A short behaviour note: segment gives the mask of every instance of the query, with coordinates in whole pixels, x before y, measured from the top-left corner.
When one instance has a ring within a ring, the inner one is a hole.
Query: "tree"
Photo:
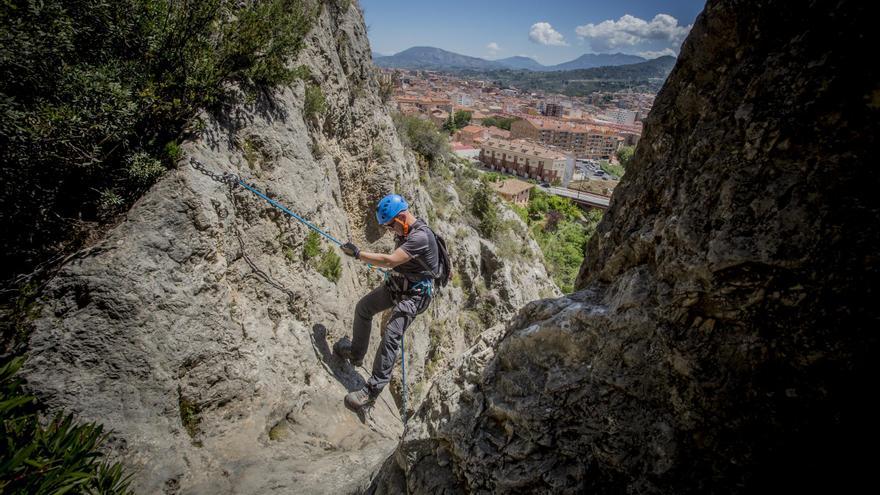
[[[453,120],[456,130],[462,128],[466,126],[470,123],[472,116],[472,112],[460,110],[455,112]]]
[[[453,114],[449,114],[447,119],[445,123],[443,125],[443,129],[451,134],[455,132],[456,130]]]
[[[482,120],[482,125],[486,127],[492,127],[492,126],[509,131],[513,122],[517,120],[516,118],[500,117],[488,117]]]
[[[399,135],[404,144],[422,156],[431,163],[444,159],[449,155],[450,151],[447,138],[441,133],[434,123],[414,116],[408,116],[397,113],[392,116]]]
[[[480,221],[478,229],[484,238],[491,238],[495,233],[499,227],[498,208],[493,199],[493,193],[490,189],[487,182],[482,182],[476,191],[474,195],[471,207],[471,211]]]
[[[633,156],[635,150],[634,146],[623,146],[618,150],[617,155],[618,159],[620,163],[624,168],[627,167]]]

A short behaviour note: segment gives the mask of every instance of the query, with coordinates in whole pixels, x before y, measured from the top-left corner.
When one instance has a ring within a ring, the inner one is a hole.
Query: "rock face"
[[[868,477],[871,469],[860,448],[877,444],[876,407],[866,402],[877,372],[878,200],[879,175],[868,157],[877,150],[880,91],[878,68],[855,55],[851,46],[877,43],[869,8],[855,2],[812,2],[794,9],[780,1],[740,2],[710,0],[695,24],[647,122],[645,134],[598,230],[589,243],[576,294],[529,304],[506,327],[496,329],[466,355],[433,386],[410,424],[400,448],[373,485],[381,492],[451,493],[748,493],[798,489],[846,491]]]
[[[343,256],[338,282],[317,270],[315,261],[303,259],[307,229],[240,187],[233,192],[183,163],[154,186],[104,239],[68,262],[46,288],[30,342],[30,357],[24,373],[29,387],[48,404],[75,413],[80,420],[101,422],[113,432],[113,450],[136,474],[135,488],[142,493],[339,493],[359,492],[393,450],[403,429],[399,415],[399,373],[365,421],[343,407],[342,396],[363,385],[365,371],[340,362],[329,352],[334,341],[349,335],[354,303],[382,279],[364,265]],[[351,238],[364,249],[387,252],[392,245],[372,220],[375,201],[392,190],[408,196],[418,217],[435,209],[422,186],[416,160],[400,144],[387,110],[379,98],[362,15],[355,4],[340,12],[336,1],[326,3],[296,63],[308,66],[312,77],[217,115],[205,115],[201,137],[184,145],[186,153],[217,173],[232,172],[250,180],[274,198],[341,239]],[[465,283],[447,287],[407,333],[407,377],[412,401],[424,377],[429,353],[443,353],[432,335],[446,335],[445,346],[465,348],[484,327],[508,317],[525,302],[558,292],[540,262],[505,261],[495,247],[458,219],[439,218],[434,228],[454,242],[453,260]],[[462,321],[458,316],[475,308],[472,288],[478,284],[499,301],[491,315],[481,321]],[[327,108],[318,115],[305,115],[303,103],[307,85],[320,86]],[[380,333],[377,321],[368,357],[372,357]],[[528,258],[541,257],[532,241]],[[337,250],[325,242],[322,251]]]

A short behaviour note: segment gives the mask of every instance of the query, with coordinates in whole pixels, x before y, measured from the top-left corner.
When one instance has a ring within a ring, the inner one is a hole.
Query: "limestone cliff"
[[[796,7],[781,1],[742,2],[710,0],[695,24],[647,122],[645,135],[604,219],[588,247],[576,294],[529,304],[508,324],[489,333],[447,374],[435,381],[395,456],[375,482],[376,491],[422,493],[730,493],[812,490],[847,491],[869,476],[871,465],[862,448],[877,445],[876,406],[868,402],[877,368],[878,204],[879,175],[870,159],[877,149],[880,91],[878,68],[852,51],[858,46],[877,46],[871,8],[859,2],[809,2]]]
[[[394,191],[411,198],[416,215],[426,217],[434,208],[420,181],[422,171],[413,156],[402,147],[378,91],[363,19],[356,2],[327,2],[295,63],[309,68],[310,77],[247,103],[202,116],[203,130],[197,139],[184,144],[186,159],[148,191],[106,237],[70,259],[50,281],[40,301],[41,315],[34,323],[25,375],[29,387],[47,404],[74,412],[80,420],[101,422],[112,431],[113,452],[135,473],[135,488],[142,493],[342,493],[359,491],[393,450],[403,429],[399,416],[399,375],[364,423],[341,404],[345,392],[362,386],[364,370],[353,370],[329,354],[332,342],[349,334],[354,303],[381,280],[377,274],[355,260],[343,258],[339,278],[303,259],[307,229],[243,189],[230,190],[186,164],[193,157],[213,171],[237,173],[340,239],[352,238],[364,248],[384,252],[392,246],[373,221],[373,205],[383,194]],[[483,328],[510,315],[527,301],[558,293],[539,261],[506,261],[491,244],[452,214],[436,218],[435,228],[449,239],[461,282],[447,287],[407,333],[410,406],[425,382],[425,364],[447,351],[466,348]],[[479,310],[475,286],[497,301],[491,313],[475,320],[461,317]],[[304,112],[306,88],[319,87],[327,103],[322,112]],[[534,241],[525,243],[530,258],[541,258]],[[373,355],[380,328],[376,322],[369,356]],[[449,211],[463,208],[453,197]],[[323,253],[336,248],[324,243]]]

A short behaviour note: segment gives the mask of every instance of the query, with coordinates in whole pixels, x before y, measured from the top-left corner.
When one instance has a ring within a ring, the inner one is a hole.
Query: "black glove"
[[[360,252],[359,247],[350,242],[348,242],[340,246],[341,250],[347,255],[351,256],[358,260]]]

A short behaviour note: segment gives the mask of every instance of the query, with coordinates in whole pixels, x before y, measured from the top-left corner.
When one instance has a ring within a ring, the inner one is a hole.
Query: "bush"
[[[58,414],[45,426],[39,421],[38,410],[34,397],[24,394],[20,382],[15,376],[26,358],[19,357],[11,360],[0,366],[0,424],[3,448],[0,452],[0,492],[7,493],[51,494],[69,492],[74,493],[105,493],[130,494],[130,475],[125,475],[120,464],[104,461],[101,449],[107,439],[101,426],[93,423],[76,424],[71,415]]]
[[[587,241],[594,231],[603,213],[597,210],[590,210],[585,216],[571,200],[542,192],[534,187],[530,192],[530,201],[528,209],[528,215],[532,236],[538,243],[543,253],[548,272],[562,291],[568,293],[574,290],[574,283],[584,257],[584,249]]]
[[[298,52],[316,11],[307,0],[266,0],[258,2],[232,2],[225,0],[191,0],[184,2],[165,0],[9,0],[0,7],[0,74],[0,159],[1,165],[0,219],[7,228],[0,247],[7,257],[0,279],[30,268],[76,240],[71,218],[86,222],[102,220],[109,211],[120,211],[133,202],[162,172],[159,162],[181,158],[176,142],[201,109],[212,109],[233,97],[231,82],[253,93],[264,87],[289,83],[296,75],[285,63]],[[106,190],[116,196],[109,202]]]
[[[602,170],[618,179],[623,176],[625,172],[624,166],[612,164],[606,160],[601,160],[599,163]]]
[[[310,84],[306,86],[304,106],[304,114],[307,118],[311,119],[324,112],[326,105],[326,100],[320,87],[314,84]]]
[[[310,230],[303,247],[303,259],[306,261],[316,258],[320,253],[320,238],[318,233],[312,230]]]
[[[164,173],[165,168],[161,161],[144,152],[137,152],[130,156],[127,161],[126,168],[126,173],[132,184],[142,188],[149,186],[159,177]]]
[[[451,152],[447,139],[432,122],[413,116],[407,116],[399,113],[392,116],[399,135],[404,144],[433,164],[448,158]]]
[[[486,183],[482,182],[475,192],[473,198],[471,206],[471,211],[479,220],[478,230],[484,238],[492,238],[497,231],[500,224],[499,217],[498,208],[494,201],[494,194]]]
[[[509,131],[512,123],[518,119],[513,117],[509,118],[501,117],[489,117],[483,119],[481,123],[484,127],[492,127],[492,126]]]
[[[335,283],[338,281],[341,276],[341,260],[332,247],[325,251],[316,269],[325,277],[329,280]]]
[[[627,167],[634,154],[635,149],[634,146],[623,146],[618,150],[617,155],[621,166],[625,168]]]

